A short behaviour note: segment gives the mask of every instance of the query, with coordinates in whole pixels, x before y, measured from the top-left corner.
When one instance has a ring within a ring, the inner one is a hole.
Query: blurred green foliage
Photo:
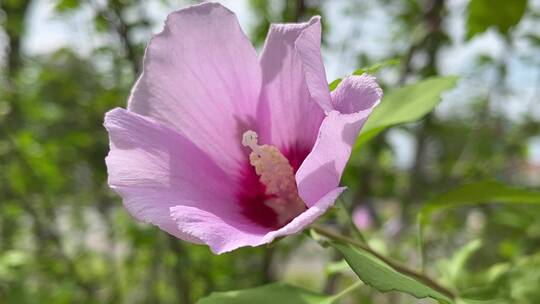
[[[260,287],[238,291],[230,291],[219,293],[215,293],[199,301],[200,304],[245,304],[258,303],[263,304],[284,303],[313,304],[332,304],[332,298],[320,295],[304,289],[280,283],[273,283]]]
[[[478,34],[482,33],[491,27],[495,28],[501,33],[505,35],[508,34],[509,29],[519,23],[527,7],[527,0],[503,1],[505,0],[472,0],[469,5],[468,9],[467,28],[468,29],[467,36],[469,39]]]
[[[455,86],[457,78],[450,76],[451,77],[430,78],[406,87],[390,89],[386,91],[380,104],[376,107],[368,120],[362,129],[355,147],[356,149],[382,131],[392,126],[417,121],[434,109],[441,99],[441,94]],[[409,102],[402,102],[405,100]]]
[[[369,65],[394,102],[384,110],[389,120],[401,106],[412,119],[393,120],[380,129],[353,154],[342,183],[350,188],[343,198],[342,213],[331,211],[323,220],[347,235],[355,235],[345,215],[360,205],[368,209],[374,224],[363,232],[369,244],[383,254],[424,270],[431,276],[455,291],[468,303],[488,300],[492,303],[540,303],[540,207],[528,204],[490,204],[500,200],[484,193],[475,201],[468,196],[454,200],[456,204],[477,202],[435,214],[426,227],[419,250],[416,217],[425,203],[463,184],[494,179],[504,187],[538,189],[538,165],[530,164],[528,143],[540,133],[539,119],[529,112],[518,119],[508,119],[505,101],[516,95],[509,84],[509,56],[517,45],[529,44],[531,52],[521,59],[540,69],[540,34],[534,26],[516,30],[523,24],[540,22],[539,7],[525,0],[507,1],[473,0],[458,8],[444,0],[383,1],[371,5],[362,1],[336,2],[297,0],[264,1],[248,0],[246,7],[255,18],[246,30],[257,47],[261,47],[270,23],[305,20],[316,13],[323,17],[325,50],[352,52],[355,60],[342,63],[352,72]],[[104,158],[108,150],[108,139],[102,124],[104,112],[116,106],[124,106],[131,87],[140,70],[144,45],[163,20],[153,20],[145,9],[150,1],[132,0],[82,1],[52,0],[55,20],[66,20],[80,12],[91,11],[90,27],[97,42],[86,54],[73,45],[34,55],[23,47],[28,36],[31,13],[39,0],[4,0],[0,2],[0,45],[5,45],[0,70],[0,274],[0,303],[193,303],[212,292],[251,288],[280,279],[316,292],[281,284],[273,285],[323,298],[320,293],[335,295],[358,279],[345,267],[334,267],[316,277],[309,272],[313,266],[299,263],[316,255],[316,261],[341,265],[341,257],[331,250],[315,251],[311,240],[301,235],[287,238],[265,247],[243,249],[216,257],[206,247],[183,243],[148,225],[136,223],[123,209],[119,198],[107,188]],[[441,78],[440,66],[449,47],[468,45],[485,35],[490,28],[496,29],[504,45],[505,55],[498,57],[485,53],[470,64],[471,75],[458,75],[462,84],[479,79],[490,87],[487,93],[458,95],[461,103],[445,115],[431,109],[440,101],[440,93],[454,85],[454,78]],[[337,5],[345,15],[360,21],[373,11],[387,15],[393,39],[383,46],[385,59],[352,46],[364,38],[351,31],[343,45],[329,45],[328,32],[339,33],[341,20],[326,18]],[[344,303],[417,303],[415,298],[395,292],[382,293],[363,285],[340,299]],[[396,159],[407,148],[392,144],[392,132],[399,132],[412,142],[412,162],[406,167],[398,166]],[[449,16],[458,11],[466,12],[464,41],[450,39]],[[156,0],[151,3],[172,10],[191,3]],[[443,83],[441,88],[423,79],[431,77]],[[476,193],[493,191],[482,187]]]

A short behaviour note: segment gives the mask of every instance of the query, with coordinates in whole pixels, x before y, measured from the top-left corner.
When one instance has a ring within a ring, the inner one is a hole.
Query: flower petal
[[[264,236],[264,243],[268,243],[272,241],[276,238],[297,233],[303,230],[326,212],[334,203],[340,195],[347,187],[339,187],[334,189],[333,189],[324,195],[304,212],[299,215],[295,218],[289,223],[276,231],[271,232]]]
[[[320,24],[319,17],[314,17],[308,23],[290,24],[272,24],[270,28],[260,60],[263,76],[263,84],[258,112],[258,121],[261,126],[259,135],[262,142],[274,144],[283,151],[294,147],[300,150],[305,149],[310,150],[316,139],[317,132],[324,115],[324,111],[316,101],[320,93],[316,89],[314,97],[310,94],[311,90],[310,84],[318,78],[324,78],[324,66],[316,67],[317,63],[323,63],[312,58],[318,55],[320,58]],[[301,46],[297,49],[296,41]],[[304,63],[304,58],[308,58],[307,63]],[[316,74],[322,72],[323,75]]]
[[[306,82],[312,99],[318,103],[325,111],[329,111],[332,109],[331,104],[331,100],[329,88],[325,70],[321,54],[321,28],[320,17],[317,16],[312,18],[308,27],[302,31],[295,43],[296,48],[300,55],[302,60],[305,73]]]
[[[216,213],[237,213],[235,204],[229,204],[234,200],[235,182],[206,154],[187,139],[173,130],[150,119],[123,109],[118,108],[106,113],[105,124],[110,136],[110,152],[106,159],[110,186],[123,197],[125,206],[131,215],[141,221],[150,222],[171,234],[189,241],[199,240],[178,230],[170,217],[169,208],[180,204],[194,206],[211,210]]]
[[[257,246],[262,244],[261,240],[268,230],[255,224],[246,222],[238,217],[236,220],[223,217],[199,208],[179,205],[170,208],[170,216],[175,220],[178,230],[184,233],[200,240],[209,246],[214,253],[219,254],[233,250],[245,246]]]
[[[322,123],[317,141],[312,150],[300,167],[296,174],[299,194],[309,207],[319,200],[325,193],[337,187],[359,132],[372,110],[378,103],[382,96],[382,92],[373,78],[364,76],[348,76],[338,87],[332,95],[332,103],[336,109],[328,114]]]
[[[365,74],[358,76],[354,75],[346,77],[332,93],[332,104],[333,108],[341,113],[348,114],[370,109],[371,109],[379,103],[382,98],[383,94],[382,90],[377,83],[375,77]]]
[[[225,170],[236,171],[238,162],[245,163],[245,156],[240,143],[243,132],[250,128],[255,120],[257,103],[259,97],[261,84],[261,73],[256,52],[248,39],[242,31],[235,14],[217,3],[203,3],[173,13],[168,16],[164,30],[153,38],[146,49],[143,72],[133,90],[129,102],[129,110],[155,119],[177,131],[205,151]]]
[[[331,207],[339,195],[343,192],[345,188],[336,188],[328,193],[313,206],[295,218],[290,223],[279,229],[274,231],[269,231],[262,227],[244,222],[240,220],[215,215],[214,213],[202,210],[198,208],[186,206],[175,206],[170,208],[172,218],[174,218],[180,231],[200,240],[208,245],[214,253],[219,254],[234,250],[240,247],[249,246],[257,246],[268,243],[279,237],[294,234],[299,232],[308,226],[324,213]]]

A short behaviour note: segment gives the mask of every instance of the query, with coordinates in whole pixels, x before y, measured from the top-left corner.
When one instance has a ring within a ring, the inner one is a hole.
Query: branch
[[[397,262],[385,257],[372,249],[368,246],[354,239],[341,235],[329,230],[326,228],[319,225],[314,224],[310,227],[319,234],[331,239],[347,243],[353,245],[358,248],[369,253],[382,261],[399,272],[414,278],[447,296],[453,299],[455,296],[453,292],[437,283],[432,279],[423,274],[416,271],[408,268],[404,266]]]
[[[95,0],[90,2],[97,14],[107,20],[109,24],[117,36],[134,73],[136,78],[141,69],[141,63],[138,55],[136,46],[129,36],[131,28],[122,17],[120,9],[114,0],[113,3],[108,2],[106,6],[101,9]]]

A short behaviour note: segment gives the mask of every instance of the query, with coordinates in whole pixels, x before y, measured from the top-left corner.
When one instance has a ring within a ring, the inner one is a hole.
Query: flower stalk
[[[336,294],[331,297],[330,303],[337,303],[335,302],[351,292],[364,284],[362,281],[357,281],[340,292]]]

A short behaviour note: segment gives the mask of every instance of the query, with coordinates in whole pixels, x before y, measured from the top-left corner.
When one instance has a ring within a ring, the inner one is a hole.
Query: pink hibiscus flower
[[[190,242],[207,244],[217,254],[245,246],[256,246],[271,242],[276,238],[296,233],[309,225],[329,208],[344,189],[338,184],[359,131],[373,108],[381,100],[382,92],[372,76],[348,76],[330,93],[320,52],[321,32],[320,17],[314,17],[307,23],[272,25],[260,58],[241,29],[234,13],[216,3],[205,3],[174,12],[168,16],[164,30],[151,40],[145,54],[143,72],[132,91],[127,109],[116,108],[106,114],[105,123],[110,139],[110,152],[106,159],[110,187],[120,194],[129,213],[138,220],[148,222],[179,238]]]

